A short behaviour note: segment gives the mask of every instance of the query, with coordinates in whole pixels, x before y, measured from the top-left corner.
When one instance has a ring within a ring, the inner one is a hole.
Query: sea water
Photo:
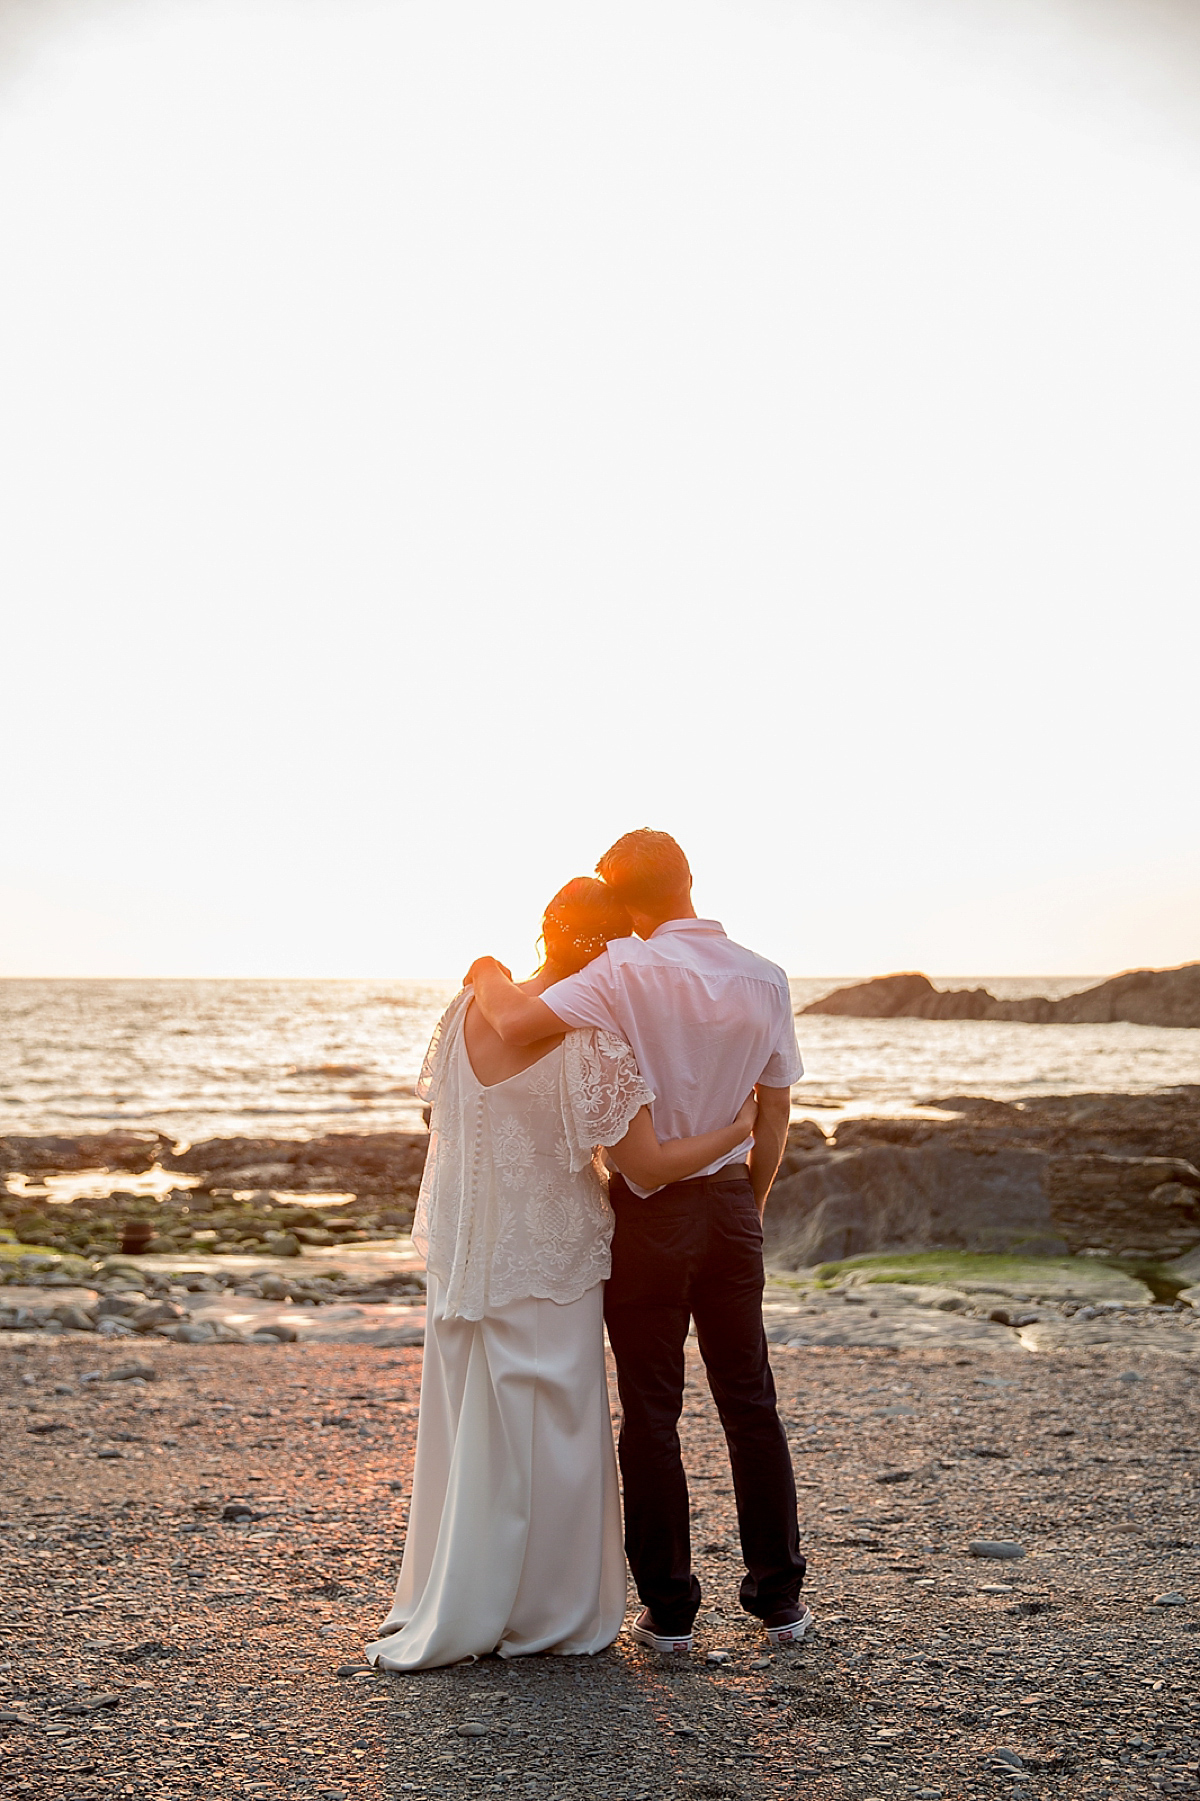
[[[0,979],[0,1133],[71,1134],[123,1127],[160,1130],[180,1143],[230,1135],[302,1137],[324,1132],[414,1129],[421,1119],[413,1088],[432,1027],[456,988],[451,981],[133,981]],[[980,1021],[868,1020],[815,1016],[796,1020],[807,1076],[794,1093],[795,1110],[831,1125],[847,1114],[900,1111],[960,1093],[998,1097],[1088,1091],[1142,1092],[1200,1079],[1200,1031],[1126,1025],[1041,1025]],[[983,986],[1004,997],[1072,992],[1099,978],[940,978],[942,987]],[[792,986],[797,1009],[851,978],[796,978]]]

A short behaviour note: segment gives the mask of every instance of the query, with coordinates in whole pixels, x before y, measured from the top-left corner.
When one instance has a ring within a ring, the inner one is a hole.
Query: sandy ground
[[[735,1600],[740,1571],[724,1442],[694,1353],[682,1429],[693,1486],[697,1565],[706,1591],[694,1659],[668,1663],[621,1643],[596,1659],[497,1661],[410,1677],[343,1674],[386,1611],[402,1545],[421,1350],[349,1344],[184,1346],[159,1340],[105,1343],[75,1335],[1,1344],[0,1591],[0,1791],[22,1801],[304,1795],[323,1800],[494,1794],[624,1800],[812,1795],[819,1801],[899,1796],[1192,1794],[1200,1765],[1196,1669],[1200,1640],[1200,1425],[1193,1359],[1144,1346],[1134,1334],[1035,1354],[1001,1327],[939,1345],[779,1343],[774,1352],[783,1412],[794,1445],[818,1634],[799,1651],[772,1657]],[[974,1538],[1016,1540],[1026,1555],[998,1563],[968,1553]],[[771,1335],[835,1327],[784,1307]],[[235,1502],[258,1517],[222,1521]]]

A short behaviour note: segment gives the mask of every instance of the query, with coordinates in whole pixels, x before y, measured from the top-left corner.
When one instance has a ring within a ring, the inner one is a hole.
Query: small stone
[[[105,1447],[98,1450],[96,1454],[98,1459],[105,1460],[114,1460],[123,1459],[124,1453],[120,1450],[113,1447]]]
[[[153,1380],[155,1376],[155,1369],[145,1362],[133,1361],[118,1366],[100,1379],[111,1381],[121,1381],[141,1379],[146,1380]]]
[[[56,1321],[66,1329],[79,1331],[92,1332],[96,1330],[96,1323],[81,1306],[71,1303],[64,1303],[54,1308],[51,1314],[51,1319]]]
[[[721,1665],[729,1663],[732,1655],[727,1651],[721,1650],[714,1650],[707,1653],[706,1658],[706,1663],[714,1665]]]
[[[468,1720],[459,1725],[456,1730],[458,1736],[469,1738],[476,1738],[486,1736],[489,1730],[486,1724],[480,1721]]]
[[[215,1324],[209,1321],[182,1321],[160,1327],[160,1335],[179,1343],[194,1344],[203,1344],[216,1342],[217,1330]]]
[[[1001,1763],[1014,1770],[1023,1770],[1025,1766],[1022,1757],[1015,1751],[1006,1747],[999,1747],[988,1753],[992,1760]]]
[[[231,1502],[224,1505],[221,1512],[221,1518],[225,1521],[251,1521],[259,1517],[248,1504],[241,1502]]]
[[[138,1308],[130,1317],[130,1322],[137,1333],[148,1333],[156,1331],[163,1326],[171,1325],[184,1320],[188,1317],[184,1308],[176,1303],[159,1299]]]
[[[912,1478],[912,1472],[904,1470],[889,1470],[876,1475],[875,1480],[881,1484],[895,1484],[907,1481]]]
[[[1177,1591],[1171,1591],[1154,1597],[1152,1604],[1156,1606],[1182,1606],[1188,1604],[1187,1597]]]
[[[348,1663],[338,1666],[335,1673],[337,1677],[353,1677],[364,1674],[375,1674],[374,1666],[367,1663]]]
[[[1123,1383],[1134,1384],[1142,1382],[1145,1378],[1140,1372],[1132,1371],[1121,1372],[1117,1379]]]
[[[980,1585],[979,1592],[985,1594],[1008,1594],[1014,1592],[1011,1584],[992,1583]]]
[[[127,1318],[132,1316],[139,1307],[146,1304],[146,1297],[142,1292],[131,1295],[121,1294],[105,1294],[98,1303],[95,1309],[97,1318]]]
[[[1000,1560],[1013,1560],[1023,1558],[1025,1554],[1024,1547],[1015,1541],[997,1541],[982,1539],[977,1539],[969,1542],[968,1548],[970,1555],[981,1558]]]
[[[751,1661],[749,1667],[754,1670],[762,1670],[770,1667],[771,1659],[768,1657],[761,1657]]]

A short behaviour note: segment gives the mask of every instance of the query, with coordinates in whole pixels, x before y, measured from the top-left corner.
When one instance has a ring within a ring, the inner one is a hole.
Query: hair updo
[[[632,936],[632,921],[625,907],[604,883],[591,877],[576,877],[569,881],[553,898],[545,910],[542,932],[544,963],[565,975],[582,969],[604,950],[610,939]]]

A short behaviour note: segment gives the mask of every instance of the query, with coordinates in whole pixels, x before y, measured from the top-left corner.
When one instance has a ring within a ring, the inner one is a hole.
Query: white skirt
[[[394,1604],[367,1656],[384,1669],[407,1670],[444,1665],[495,1651],[506,1658],[530,1653],[591,1654],[612,1643],[622,1624],[627,1590],[617,1480],[604,1358],[601,1284],[571,1304],[528,1298],[514,1301],[479,1321],[445,1316],[441,1285],[430,1275],[420,1411],[409,1525]]]

